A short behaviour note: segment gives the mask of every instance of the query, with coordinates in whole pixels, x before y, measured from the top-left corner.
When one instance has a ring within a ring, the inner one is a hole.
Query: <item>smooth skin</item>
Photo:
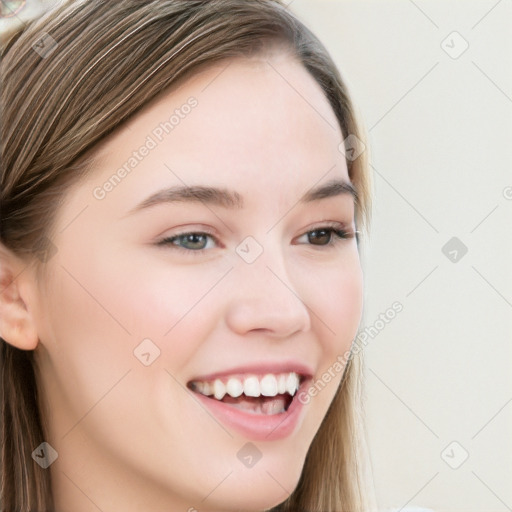
[[[44,277],[38,280],[34,271],[7,251],[2,249],[2,273],[1,336],[17,347],[36,352],[49,441],[59,457],[51,466],[57,512],[169,510],[174,511],[259,511],[284,501],[298,483],[308,449],[326,413],[342,376],[341,372],[304,407],[302,420],[288,438],[271,442],[255,442],[263,457],[250,469],[237,458],[237,452],[250,440],[228,429],[200,405],[186,385],[192,377],[255,362],[294,360],[310,365],[317,380],[352,344],[362,315],[363,279],[356,239],[306,233],[334,221],[354,229],[354,198],[348,193],[300,205],[299,200],[309,189],[337,178],[349,181],[344,155],[338,149],[343,137],[333,111],[318,84],[296,60],[282,50],[271,54],[212,66],[166,92],[98,147],[96,168],[68,192],[65,203],[58,210],[51,240],[58,251],[48,262]],[[245,204],[237,209],[191,201],[159,204],[130,213],[136,206],[161,189],[184,184],[222,187],[238,192]],[[93,195],[143,144],[149,134],[192,96],[198,103],[102,200]],[[147,367],[133,355],[143,339],[151,339],[161,354]],[[264,250],[250,265],[235,250],[250,235]],[[213,236],[186,241],[186,237],[158,246],[162,239],[185,233],[206,231]]]

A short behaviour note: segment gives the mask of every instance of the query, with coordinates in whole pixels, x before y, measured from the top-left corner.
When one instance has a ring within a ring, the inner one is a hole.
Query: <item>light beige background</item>
[[[376,194],[372,238],[366,258],[366,296],[365,327],[373,324],[397,300],[403,305],[403,310],[373,337],[366,346],[369,437],[378,502],[382,509],[421,506],[440,512],[504,512],[512,510],[512,49],[512,2],[504,0],[443,1],[373,0],[295,0],[288,6],[304,20],[329,48],[353,94],[368,131]],[[468,253],[453,263],[440,250],[454,236],[467,245]],[[464,38],[469,46],[458,58],[452,58],[443,47],[456,56],[464,47]],[[466,450],[468,457],[457,469],[451,468],[461,463]]]
[[[512,35],[512,3],[508,0],[437,1],[429,0],[293,0],[288,6],[306,22],[328,47],[348,84],[366,126],[375,188],[374,218],[370,242],[365,253],[366,299],[364,322],[360,330],[374,326],[366,348],[368,433],[378,502],[381,510],[403,510],[421,506],[440,512],[512,512],[512,235]],[[455,236],[469,249],[462,258],[460,252],[443,254],[442,247]],[[378,319],[398,300],[404,309],[382,328]],[[31,17],[36,11],[36,3],[31,1],[18,17]],[[1,31],[9,22],[0,20]]]

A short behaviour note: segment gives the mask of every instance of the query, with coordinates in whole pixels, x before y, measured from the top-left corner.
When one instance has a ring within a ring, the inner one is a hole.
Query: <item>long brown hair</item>
[[[358,141],[364,139],[358,127],[346,86],[327,51],[315,36],[278,0],[122,0],[118,1],[82,0],[65,2],[15,32],[3,46],[0,66],[2,119],[1,143],[0,242],[14,253],[44,267],[44,255],[51,245],[52,221],[67,189],[90,169],[90,156],[99,142],[138,112],[165,89],[204,66],[231,58],[257,53],[265,42],[277,42],[290,50],[321,86],[337,117],[343,136],[354,135]],[[293,511],[354,512],[368,510],[367,498],[373,491],[366,486],[367,459],[362,409],[362,359],[356,356],[348,360],[342,382],[309,450],[298,486],[286,501],[271,510],[275,512]],[[1,480],[0,507],[6,511],[48,511],[53,509],[50,474],[32,460],[31,453],[45,438],[45,424],[38,405],[37,374],[32,351],[22,351],[0,338],[2,418]],[[347,159],[350,179],[357,189],[356,224],[358,229],[368,229],[370,219],[371,183],[364,153],[358,159]]]

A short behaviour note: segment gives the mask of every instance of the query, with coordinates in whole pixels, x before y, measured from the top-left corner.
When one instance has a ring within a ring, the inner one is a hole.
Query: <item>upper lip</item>
[[[188,382],[199,381],[213,381],[218,378],[221,379],[224,377],[240,374],[247,375],[256,375],[277,374],[294,372],[304,379],[309,378],[313,376],[313,370],[306,364],[301,362],[287,361],[269,361],[267,362],[247,364],[231,367],[231,368],[194,377]]]

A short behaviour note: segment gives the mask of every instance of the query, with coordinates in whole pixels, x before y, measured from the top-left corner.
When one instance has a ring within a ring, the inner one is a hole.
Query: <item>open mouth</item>
[[[232,377],[226,380],[216,379],[212,381],[192,381],[186,384],[189,389],[210,399],[222,402],[227,405],[251,414],[262,415],[274,415],[286,413],[293,401],[297,391],[307,377],[291,372],[286,374],[274,375],[268,374],[261,378],[253,375],[242,378]]]
[[[273,397],[267,397],[263,396],[257,397],[247,397],[244,394],[237,398],[226,395],[221,401],[238,409],[254,414],[263,414],[268,415],[281,414],[286,412],[293,400],[293,397],[287,394],[278,395]]]

